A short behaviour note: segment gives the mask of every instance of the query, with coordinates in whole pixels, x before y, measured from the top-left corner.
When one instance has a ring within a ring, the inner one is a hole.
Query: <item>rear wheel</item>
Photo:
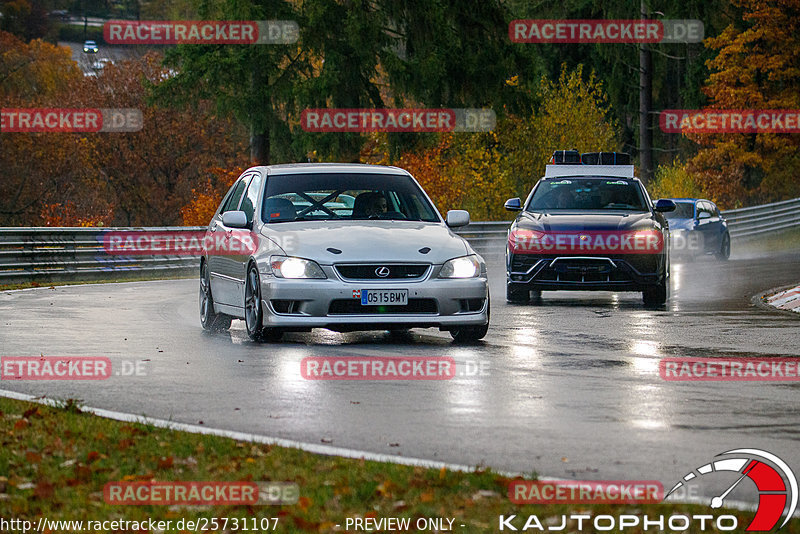
[[[726,233],[723,237],[720,249],[715,255],[718,260],[725,261],[729,259],[730,253],[730,236]]]
[[[464,342],[477,341],[485,337],[488,331],[490,314],[490,303],[487,294],[487,321],[484,325],[476,326],[466,326],[457,328],[450,331],[450,333],[454,340],[458,342]]]
[[[201,322],[203,329],[210,331],[223,331],[228,329],[231,324],[231,317],[227,315],[214,313],[214,303],[210,283],[210,277],[208,269],[207,262],[203,262],[201,268],[199,299]]]
[[[525,287],[521,287],[507,283],[506,300],[512,303],[528,303],[530,296],[530,290]]]
[[[244,313],[247,333],[250,338],[255,341],[278,341],[284,333],[278,329],[272,328],[265,328],[263,325],[263,310],[261,304],[261,290],[259,274],[255,265],[251,264],[248,270],[245,286]]]

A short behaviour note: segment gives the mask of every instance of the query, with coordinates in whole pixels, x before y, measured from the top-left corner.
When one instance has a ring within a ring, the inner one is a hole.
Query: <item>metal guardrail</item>
[[[103,235],[110,231],[172,232],[205,229],[200,227],[99,228],[26,227],[22,228],[0,228],[0,284],[9,284],[29,282],[50,282],[80,280],[103,280],[136,277],[150,274],[161,276],[168,274],[188,274],[199,267],[199,258],[190,256],[122,255],[108,254],[103,247]]]
[[[795,227],[800,227],[800,198],[757,206],[726,211],[722,212],[727,221],[730,234],[732,239],[740,239],[788,229]]]
[[[103,246],[103,235],[110,231],[132,231],[168,233],[182,231],[203,231],[204,227],[93,228],[40,228],[0,228],[0,284],[20,283],[33,281],[48,282],[79,280],[104,280],[146,275],[189,274],[196,272],[199,265],[199,257],[172,255],[168,256],[120,255],[107,254]],[[792,200],[722,212],[728,223],[732,240],[745,240],[757,236],[800,227],[800,198]],[[468,239],[478,252],[486,255],[501,254],[505,251],[507,231],[511,221],[475,222],[457,230],[458,234]]]

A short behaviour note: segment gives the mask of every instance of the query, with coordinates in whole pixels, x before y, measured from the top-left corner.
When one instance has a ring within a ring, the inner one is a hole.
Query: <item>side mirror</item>
[[[676,204],[672,200],[668,199],[658,199],[655,205],[655,211],[660,213],[671,212],[676,209]]]
[[[446,217],[446,224],[450,227],[460,227],[468,225],[470,221],[470,216],[467,210],[448,210]]]
[[[698,220],[711,218],[712,215],[710,213],[703,211],[702,211],[698,213]]]
[[[244,211],[229,211],[222,214],[222,222],[224,226],[231,228],[246,228],[248,225],[247,217]]]
[[[520,198],[516,197],[507,200],[504,205],[504,208],[508,211],[522,211],[522,206]]]

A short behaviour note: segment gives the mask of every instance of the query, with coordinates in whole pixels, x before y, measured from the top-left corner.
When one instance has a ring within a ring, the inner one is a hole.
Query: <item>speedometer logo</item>
[[[758,506],[754,519],[747,527],[746,531],[768,531],[774,528],[783,517],[783,521],[778,528],[782,528],[795,513],[798,503],[798,484],[795,475],[783,460],[771,453],[762,450],[745,448],[732,450],[720,454],[716,457],[725,457],[699,467],[686,475],[668,492],[667,497],[690,481],[714,472],[734,472],[739,474],[735,481],[725,490],[711,499],[710,506],[715,509],[722,507],[726,498],[731,495],[745,478],[750,479],[756,485],[758,492]]]

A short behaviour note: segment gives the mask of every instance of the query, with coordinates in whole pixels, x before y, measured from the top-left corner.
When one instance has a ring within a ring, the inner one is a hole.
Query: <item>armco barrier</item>
[[[197,272],[199,258],[191,256],[108,255],[102,247],[102,235],[109,231],[173,232],[205,229],[201,227],[96,228],[41,228],[0,228],[0,285],[36,281],[41,283],[80,280],[104,280],[137,277],[191,274]],[[727,219],[732,239],[738,241],[800,227],[800,198],[781,202],[723,212],[723,216]],[[477,251],[485,255],[503,254],[510,221],[475,222],[457,230],[458,234],[468,239]]]
[[[9,284],[29,282],[51,282],[85,280],[103,280],[139,277],[189,274],[196,271],[199,265],[199,257],[172,255],[167,256],[145,255],[109,255],[103,248],[102,237],[105,232],[123,230],[149,232],[173,232],[189,230],[204,230],[200,227],[99,228],[77,228],[36,227],[32,228],[0,228],[0,284]]]

